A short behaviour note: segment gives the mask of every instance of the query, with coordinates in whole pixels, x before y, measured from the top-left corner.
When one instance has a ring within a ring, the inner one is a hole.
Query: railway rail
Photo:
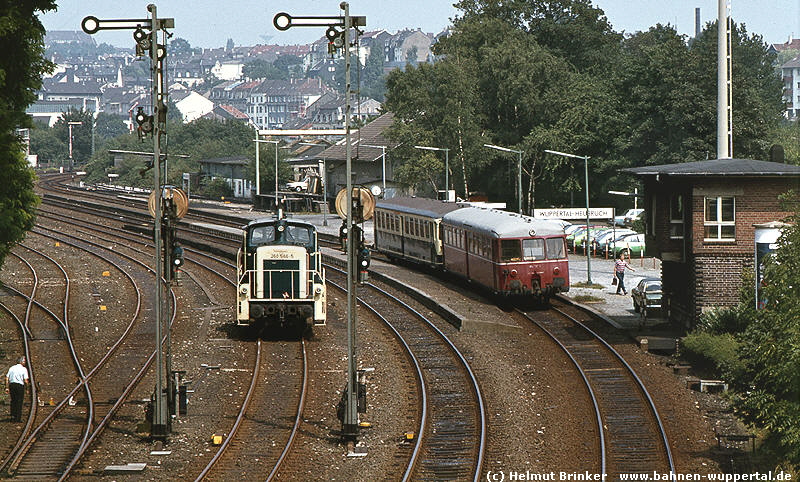
[[[367,283],[358,295],[361,303],[373,310],[393,313],[389,324],[409,348],[422,375],[423,401],[421,424],[418,429],[419,439],[411,455],[402,480],[436,479],[441,480],[471,479],[476,481],[480,479],[486,442],[486,418],[485,407],[478,383],[466,359],[441,330],[426,317],[398,298],[373,284]],[[346,275],[342,271],[329,268],[329,283],[341,289]],[[330,272],[335,270],[340,281],[336,283],[331,279]],[[399,313],[395,308],[399,306],[403,308]]]
[[[620,474],[650,474],[654,472],[674,474],[675,470],[670,445],[657,409],[645,386],[631,367],[617,351],[599,335],[579,320],[575,314],[568,313],[568,307],[555,301],[553,308],[545,312],[520,312],[525,317],[546,332],[571,358],[585,381],[594,403],[594,414],[597,419],[600,434],[598,442],[601,452],[600,473],[608,474],[609,480],[618,480]]]

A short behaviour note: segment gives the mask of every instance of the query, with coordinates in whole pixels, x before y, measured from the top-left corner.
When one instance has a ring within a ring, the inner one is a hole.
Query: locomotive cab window
[[[501,240],[501,251],[502,261],[520,261],[521,257],[520,244],[519,240],[515,239],[509,240]]]
[[[541,260],[545,259],[545,244],[544,239],[538,238],[533,239],[525,239],[522,241],[523,259],[527,261],[532,260]]]
[[[275,228],[272,224],[267,226],[258,226],[251,229],[249,239],[249,246],[255,246],[275,242]]]
[[[304,226],[299,226],[287,225],[284,234],[284,238],[287,243],[296,244],[301,244],[306,245],[311,243],[312,239],[311,233],[309,228]]]

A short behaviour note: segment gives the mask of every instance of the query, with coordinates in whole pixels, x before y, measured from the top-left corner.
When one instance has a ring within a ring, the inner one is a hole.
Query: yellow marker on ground
[[[103,271],[102,274],[103,277],[110,277],[110,271]]]
[[[224,436],[215,434],[211,436],[211,441],[213,445],[221,445],[223,441],[223,437]]]
[[[60,243],[59,242],[55,242],[55,247],[60,247]]]
[[[107,306],[105,305],[100,305],[100,311],[107,311]]]

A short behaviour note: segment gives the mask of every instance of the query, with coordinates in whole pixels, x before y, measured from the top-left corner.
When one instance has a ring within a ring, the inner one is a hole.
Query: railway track
[[[419,437],[404,471],[403,480],[433,479],[438,480],[479,480],[481,476],[486,437],[486,420],[485,407],[478,383],[465,358],[441,330],[423,315],[390,293],[372,284],[366,284],[359,292],[359,301],[373,311],[391,313],[391,321],[384,320],[404,341],[414,359],[422,378],[422,418],[417,432]],[[340,289],[346,280],[343,271],[329,268],[328,282]],[[330,275],[331,271],[336,271],[340,284],[336,284]],[[402,308],[398,313],[397,306]]]
[[[545,331],[571,358],[585,381],[594,403],[594,415],[597,419],[600,436],[598,442],[601,453],[599,473],[608,474],[608,480],[619,480],[620,474],[676,473],[669,444],[661,419],[650,395],[633,369],[613,347],[558,303],[554,302],[553,308],[544,312],[537,311],[521,312],[525,317]]]

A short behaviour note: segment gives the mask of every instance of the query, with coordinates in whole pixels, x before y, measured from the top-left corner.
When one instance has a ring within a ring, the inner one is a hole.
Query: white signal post
[[[69,151],[70,169],[73,164],[73,131],[72,133],[73,126],[82,125],[83,122],[73,121],[68,122],[69,138]]]
[[[590,223],[589,189],[588,176],[588,162],[589,156],[582,156],[550,150],[546,150],[543,152],[570,158],[583,159],[585,164],[585,186],[586,208],[586,228],[587,230],[586,235],[587,245],[585,250],[586,254],[587,268],[587,285],[591,285],[590,251],[588,246]]]

